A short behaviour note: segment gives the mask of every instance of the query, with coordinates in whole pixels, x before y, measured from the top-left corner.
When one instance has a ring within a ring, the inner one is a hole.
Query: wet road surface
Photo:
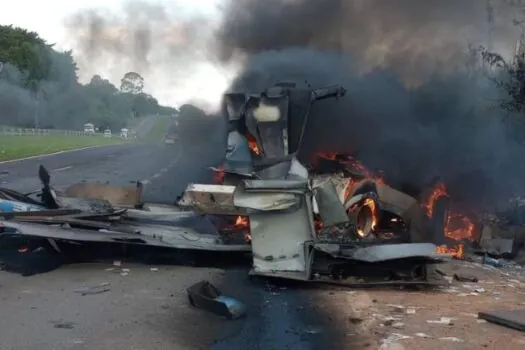
[[[334,338],[334,332],[322,311],[311,307],[325,292],[290,288],[269,287],[266,283],[249,281],[247,269],[196,268],[175,266],[160,266],[156,272],[143,265],[113,267],[110,263],[64,266],[54,271],[36,276],[24,277],[0,271],[0,309],[5,316],[0,321],[0,349],[42,350],[67,349],[138,349],[150,350],[163,349],[332,349],[328,341]],[[53,185],[59,189],[80,181],[94,181],[117,185],[128,185],[133,181],[139,180],[145,183],[145,201],[172,203],[177,195],[181,194],[188,182],[205,180],[211,175],[204,167],[212,164],[214,156],[176,145],[160,144],[115,146],[90,149],[23,161],[0,164],[0,186],[22,191],[30,191],[40,188],[37,176],[38,165],[43,163],[51,172]],[[185,293],[186,287],[203,279],[213,282],[226,294],[237,298],[247,305],[248,315],[244,320],[229,321],[189,306]],[[74,291],[78,288],[98,285],[109,282],[110,290],[100,294],[82,296]]]

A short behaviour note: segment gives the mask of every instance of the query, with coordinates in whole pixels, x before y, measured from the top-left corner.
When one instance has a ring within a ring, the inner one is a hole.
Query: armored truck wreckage
[[[325,169],[308,167],[299,161],[297,155],[300,149],[312,104],[321,100],[342,98],[347,91],[341,86],[332,86],[320,89],[299,88],[294,84],[278,84],[259,94],[229,93],[224,95],[223,110],[228,119],[229,128],[226,157],[223,167],[214,169],[222,183],[214,185],[190,184],[178,204],[183,208],[210,215],[228,215],[240,218],[248,228],[253,259],[252,274],[301,280],[317,281],[325,279],[354,282],[365,278],[372,283],[419,283],[427,281],[427,265],[443,261],[444,256],[436,254],[436,245],[424,242],[420,218],[421,208],[415,199],[359,172],[352,164],[351,160],[325,156],[324,162],[331,164]]]

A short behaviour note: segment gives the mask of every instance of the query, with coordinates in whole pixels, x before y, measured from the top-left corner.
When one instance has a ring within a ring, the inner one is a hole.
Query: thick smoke
[[[520,32],[512,23],[517,9],[503,2],[472,0],[430,0],[426,1],[406,0],[266,0],[235,0],[224,5],[225,20],[219,34],[221,59],[226,62],[240,58],[247,60],[244,72],[237,77],[231,88],[257,91],[279,81],[309,82],[314,87],[340,83],[348,89],[347,96],[339,101],[321,102],[313,108],[306,138],[307,151],[333,150],[352,152],[372,168],[383,170],[390,184],[423,187],[439,176],[447,183],[455,199],[478,203],[494,201],[499,196],[525,190],[522,179],[525,174],[525,166],[517,160],[525,157],[525,150],[509,137],[507,127],[502,121],[503,112],[494,105],[499,93],[488,80],[476,52],[467,48],[482,45],[504,53],[511,52]]]
[[[217,60],[214,55],[213,34],[219,22],[208,13],[190,12],[182,6],[177,6],[177,1],[166,5],[141,1],[127,1],[121,11],[113,12],[103,9],[83,10],[71,16],[66,22],[69,43],[74,47],[75,57],[82,71],[89,76],[97,72],[101,72],[110,77],[111,81],[117,81],[126,71],[135,71],[142,75],[155,95],[172,103],[182,104],[190,99],[199,102],[218,99],[222,91],[228,84],[228,70],[216,67],[212,62]]]

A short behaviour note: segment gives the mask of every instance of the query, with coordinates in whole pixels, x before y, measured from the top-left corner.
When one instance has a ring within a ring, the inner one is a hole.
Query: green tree
[[[135,72],[127,72],[121,80],[120,91],[124,93],[139,94],[143,92],[144,84],[144,78],[139,74]]]
[[[44,40],[39,37],[37,33],[28,31],[11,25],[7,26],[0,25],[0,62],[9,63],[15,66],[25,74],[24,81],[25,85],[31,89],[35,89],[38,82],[48,78],[51,68],[51,58],[52,46],[46,44]]]

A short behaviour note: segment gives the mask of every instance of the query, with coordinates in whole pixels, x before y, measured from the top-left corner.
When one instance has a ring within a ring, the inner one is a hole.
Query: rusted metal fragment
[[[143,190],[142,184],[139,181],[136,186],[118,187],[120,186],[111,186],[103,184],[82,182],[82,183],[75,184],[67,188],[64,193],[67,197],[76,197],[94,199],[104,200],[113,205],[129,205],[131,206],[140,204],[142,196]]]

